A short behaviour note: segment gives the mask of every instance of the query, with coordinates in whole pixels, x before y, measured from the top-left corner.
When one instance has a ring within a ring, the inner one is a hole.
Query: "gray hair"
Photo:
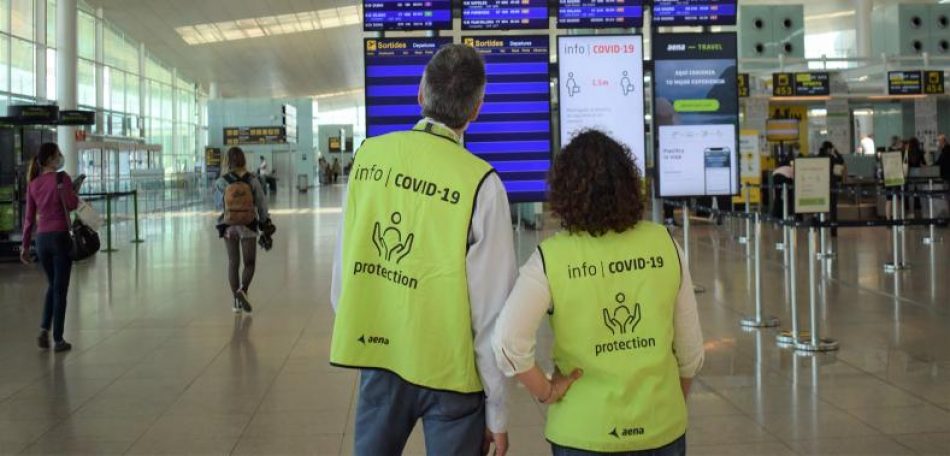
[[[474,114],[484,94],[486,79],[484,64],[482,58],[474,48],[464,45],[451,44],[442,47],[430,61],[426,67],[421,83],[423,96],[423,114],[452,128],[462,128]]]

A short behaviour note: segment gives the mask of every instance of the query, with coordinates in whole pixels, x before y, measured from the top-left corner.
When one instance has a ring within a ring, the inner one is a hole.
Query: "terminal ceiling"
[[[164,61],[174,66],[207,89],[211,82],[217,82],[223,97],[262,97],[309,96],[345,93],[339,98],[352,99],[359,98],[358,91],[362,86],[361,24],[340,25],[323,29],[275,34],[260,33],[258,37],[189,44],[181,33],[183,27],[217,24],[253,19],[262,24],[267,20],[293,13],[299,17],[335,9],[349,11],[362,2],[351,0],[85,0],[91,7],[102,7],[105,17]],[[793,2],[777,0],[739,0],[740,4],[760,4],[805,3],[807,33],[819,33],[831,30],[853,29],[854,1],[874,1],[876,6],[887,3],[912,2],[934,3],[936,0],[797,0]]]

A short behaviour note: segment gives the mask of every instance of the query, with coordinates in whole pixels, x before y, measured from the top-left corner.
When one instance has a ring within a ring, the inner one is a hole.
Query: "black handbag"
[[[85,224],[78,218],[75,219],[69,228],[69,232],[71,241],[71,250],[70,254],[73,261],[80,261],[89,258],[98,252],[101,247],[101,242],[98,233],[90,227]],[[57,173],[57,189],[60,193],[60,198],[68,222],[70,216],[65,204],[62,193],[62,189],[63,173]]]

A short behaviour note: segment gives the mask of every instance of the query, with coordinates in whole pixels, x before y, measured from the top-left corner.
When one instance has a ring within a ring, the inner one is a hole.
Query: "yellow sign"
[[[943,71],[938,70],[938,71],[923,71],[924,89],[924,94],[932,94],[941,95],[945,93],[944,75]]]
[[[762,168],[761,159],[761,148],[759,132],[755,130],[740,130],[739,150],[740,154],[740,181],[742,184],[739,195],[732,198],[733,202],[737,204],[744,204],[748,195],[751,204],[760,204],[762,200],[759,186],[761,183],[761,172]],[[746,190],[745,185],[751,186]]]

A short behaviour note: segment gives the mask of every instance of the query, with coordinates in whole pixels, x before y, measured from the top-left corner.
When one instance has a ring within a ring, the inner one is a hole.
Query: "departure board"
[[[557,23],[558,28],[626,28],[643,27],[643,0],[559,0]]]
[[[402,30],[406,31],[425,30],[450,30],[452,26],[451,0],[363,0],[364,31],[381,31]]]
[[[504,183],[511,202],[536,202],[545,200],[547,191],[546,178],[551,162],[552,150],[549,61],[549,40],[547,36],[482,36],[476,37],[463,37],[463,43],[473,47],[482,54],[486,62],[487,84],[484,104],[478,119],[470,125],[465,134],[466,147],[473,153],[487,161],[495,168]]]
[[[367,128],[367,138],[395,131],[410,130],[421,117],[421,110],[417,98],[419,85],[427,63],[440,47],[451,42],[451,38],[406,38],[402,39],[364,39],[365,90],[365,104]]]
[[[891,95],[919,95],[923,93],[923,84],[922,73],[919,71],[892,71],[888,73],[888,93]]]
[[[548,12],[548,0],[462,0],[462,30],[497,30],[520,29],[544,29],[549,27]]]
[[[794,96],[799,97],[830,96],[830,74],[827,72],[799,72],[797,73],[773,73],[773,96],[780,97]]]
[[[654,0],[652,21],[655,26],[701,25],[735,25],[737,14],[737,0]]]

